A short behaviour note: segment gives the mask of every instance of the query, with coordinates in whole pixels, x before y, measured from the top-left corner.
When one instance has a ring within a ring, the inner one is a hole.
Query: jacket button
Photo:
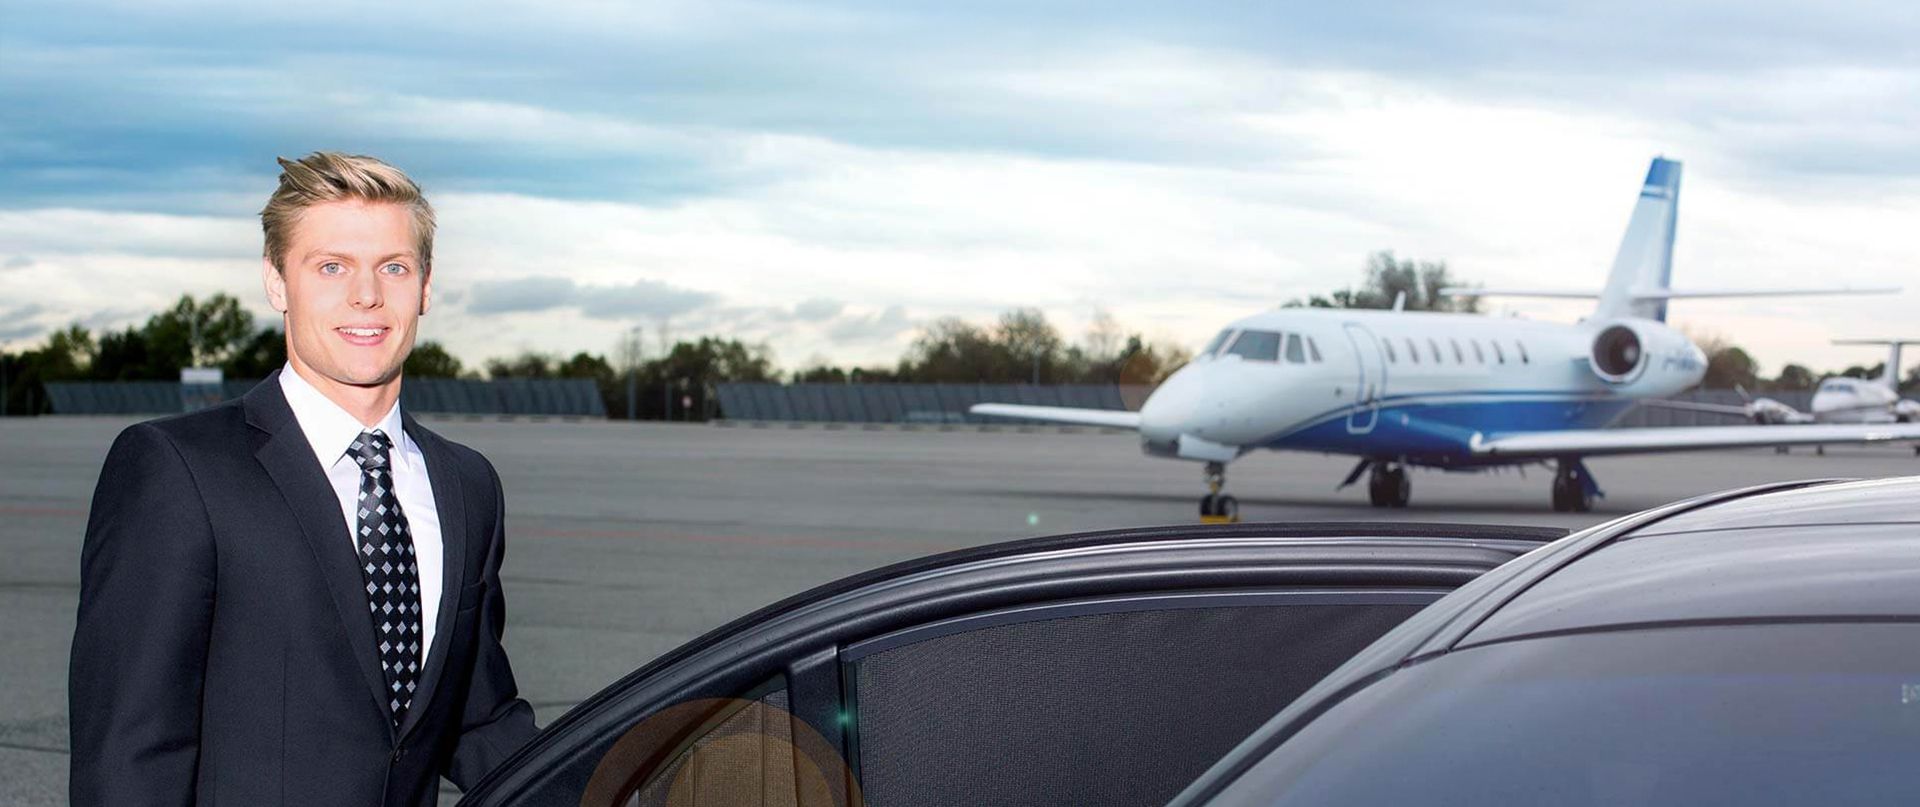
[[[397,762],[401,761],[405,754],[406,749],[403,745],[395,748],[392,755],[392,760],[397,763]]]

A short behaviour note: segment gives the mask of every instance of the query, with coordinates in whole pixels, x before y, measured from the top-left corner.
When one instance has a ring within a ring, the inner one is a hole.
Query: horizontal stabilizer
[[[1920,441],[1920,423],[1878,424],[1760,425],[1570,430],[1510,434],[1488,438],[1477,436],[1470,444],[1475,455],[1518,459],[1650,453],[1726,448]]]
[[[1659,289],[1635,290],[1631,295],[1637,299],[1695,299],[1848,295],[1892,294],[1901,292],[1901,287],[1828,287],[1824,288],[1753,289]]]
[[[1738,289],[1667,289],[1655,288],[1630,290],[1627,295],[1632,300],[1711,299],[1724,298],[1780,297],[1840,295],[1892,294],[1901,292],[1901,287],[1830,287],[1826,288]],[[1443,296],[1466,297],[1510,297],[1576,299],[1598,299],[1602,294],[1597,290],[1512,289],[1465,287],[1444,287],[1438,292]]]
[[[1114,428],[1138,429],[1140,425],[1140,416],[1137,412],[1048,406],[986,403],[971,406],[968,411],[976,415],[1040,421],[1053,423]]]

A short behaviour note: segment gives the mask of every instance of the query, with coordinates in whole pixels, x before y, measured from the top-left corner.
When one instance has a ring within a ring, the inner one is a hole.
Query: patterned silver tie
[[[400,726],[418,683],[422,654],[422,613],[417,561],[407,522],[394,492],[390,458],[391,442],[381,429],[359,434],[348,451],[362,469],[358,500],[356,539],[381,666],[384,672],[393,725]]]

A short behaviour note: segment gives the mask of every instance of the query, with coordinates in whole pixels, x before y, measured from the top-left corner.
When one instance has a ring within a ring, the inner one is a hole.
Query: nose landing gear
[[[1218,462],[1208,462],[1203,469],[1203,478],[1210,492],[1200,500],[1200,515],[1202,523],[1214,524],[1235,523],[1240,521],[1237,501],[1233,496],[1220,493],[1225,484],[1225,464]]]

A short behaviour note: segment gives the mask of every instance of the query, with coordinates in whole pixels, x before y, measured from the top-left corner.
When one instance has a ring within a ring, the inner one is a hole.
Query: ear
[[[275,311],[284,314],[288,311],[288,306],[286,294],[286,282],[282,273],[275,267],[270,259],[262,257],[262,279],[268,301],[270,305]]]
[[[427,314],[431,306],[432,296],[432,288],[431,271],[428,271],[423,277],[421,298],[419,314],[423,316]]]

